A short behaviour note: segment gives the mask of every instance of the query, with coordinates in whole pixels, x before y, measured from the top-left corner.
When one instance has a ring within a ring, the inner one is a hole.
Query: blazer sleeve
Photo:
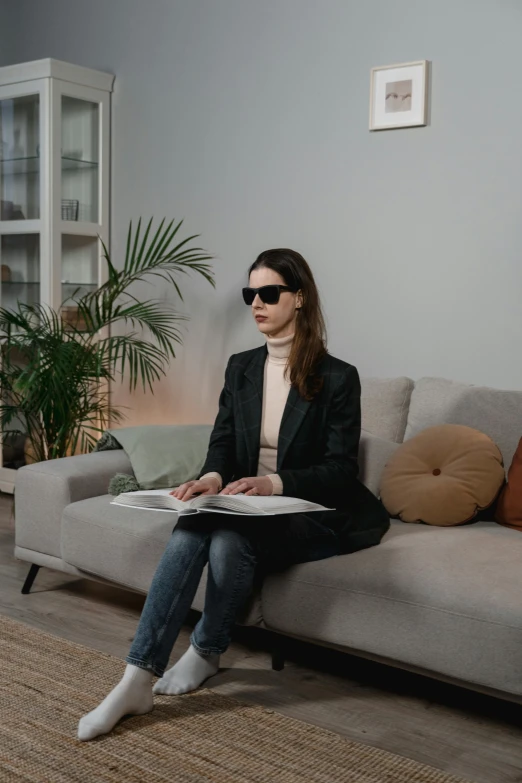
[[[235,463],[235,434],[232,392],[230,382],[230,369],[232,356],[230,358],[225,371],[224,385],[219,398],[219,408],[210,437],[206,460],[197,478],[211,472],[219,473],[222,480],[222,487],[231,481]]]
[[[328,500],[344,496],[359,475],[358,456],[361,427],[361,386],[358,372],[355,366],[350,365],[342,375],[338,384],[333,391],[328,406],[326,426],[326,445],[322,461],[306,468],[294,469],[280,469],[278,473],[283,483],[283,494],[328,505]]]

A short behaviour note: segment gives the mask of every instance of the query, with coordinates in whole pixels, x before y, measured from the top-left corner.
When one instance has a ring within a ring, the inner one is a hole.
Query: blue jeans
[[[284,569],[295,563],[317,560],[340,554],[340,545],[336,533],[309,514],[289,514],[267,517],[249,517],[207,512],[179,517],[154,575],[126,662],[151,671],[159,677],[163,676],[173,647],[191,606],[207,561],[208,569],[204,610],[190,637],[191,645],[202,655],[221,654],[228,648],[237,614],[253,591],[255,578],[260,574]]]

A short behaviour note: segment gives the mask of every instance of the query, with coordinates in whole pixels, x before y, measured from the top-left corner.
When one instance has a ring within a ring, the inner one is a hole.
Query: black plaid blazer
[[[319,366],[319,372],[324,378],[323,388],[312,401],[307,401],[298,394],[297,387],[291,386],[279,429],[276,471],[283,482],[283,495],[298,497],[332,507],[335,511],[313,512],[314,517],[333,529],[340,536],[342,552],[346,553],[378,544],[390,525],[389,516],[380,500],[359,480],[358,453],[361,429],[360,380],[356,367],[326,353]],[[256,476],[259,456],[264,370],[268,351],[266,345],[232,355],[225,370],[225,382],[219,398],[219,409],[210,438],[206,460],[199,476],[211,471],[219,472],[225,484],[244,477]]]

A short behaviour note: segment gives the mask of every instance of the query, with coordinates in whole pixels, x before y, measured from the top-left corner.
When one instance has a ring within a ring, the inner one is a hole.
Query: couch
[[[315,643],[518,703],[522,703],[522,533],[488,520],[459,526],[439,527],[391,519],[391,526],[379,545],[349,554],[298,565],[264,576],[235,622],[271,630],[276,641],[271,662],[274,670],[284,667],[285,641],[290,638]],[[115,449],[31,464],[18,469],[15,481],[15,557],[31,565],[21,592],[28,593],[40,566],[146,594],[167,541],[176,522],[176,515],[158,511],[136,511],[109,505],[108,482],[117,472],[133,473],[124,449]],[[378,496],[380,476],[387,461],[401,443],[429,426],[445,423],[465,424],[487,433],[502,451],[506,475],[522,432],[522,392],[470,385],[438,377],[424,377],[416,381],[406,377],[389,378],[361,378],[362,429],[359,455],[360,479]],[[207,571],[206,566],[191,608],[203,611]]]

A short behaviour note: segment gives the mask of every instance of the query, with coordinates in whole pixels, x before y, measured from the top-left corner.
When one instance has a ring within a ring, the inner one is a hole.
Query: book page
[[[137,505],[133,508],[137,508],[139,510],[151,510],[169,513],[175,513],[185,515],[192,514],[196,514],[200,513],[196,510],[191,510],[187,508],[183,509],[179,509],[144,505]],[[133,507],[131,504],[125,503],[121,503],[115,500],[110,502],[111,504],[126,508]]]
[[[191,501],[182,501],[170,494],[177,487],[168,488],[141,490],[120,493],[120,495],[125,497],[125,500],[128,505],[139,505],[142,507],[154,508],[172,510],[182,510],[190,508]]]
[[[126,505],[131,507],[175,511],[182,513],[203,511],[252,515],[270,515],[294,513],[305,513],[315,511],[335,510],[325,506],[299,498],[281,495],[261,496],[254,496],[243,493],[227,494],[196,495],[187,501],[182,501],[170,494],[174,488],[161,488],[163,489],[140,490],[121,493],[112,501],[119,505]]]
[[[259,496],[246,495],[242,493],[237,493],[233,495],[216,495],[200,496],[192,500],[191,507],[201,509],[213,506],[236,511],[244,511],[244,513],[271,514],[290,513],[295,510],[297,512],[319,510],[334,510],[318,504],[298,498],[281,495]]]

